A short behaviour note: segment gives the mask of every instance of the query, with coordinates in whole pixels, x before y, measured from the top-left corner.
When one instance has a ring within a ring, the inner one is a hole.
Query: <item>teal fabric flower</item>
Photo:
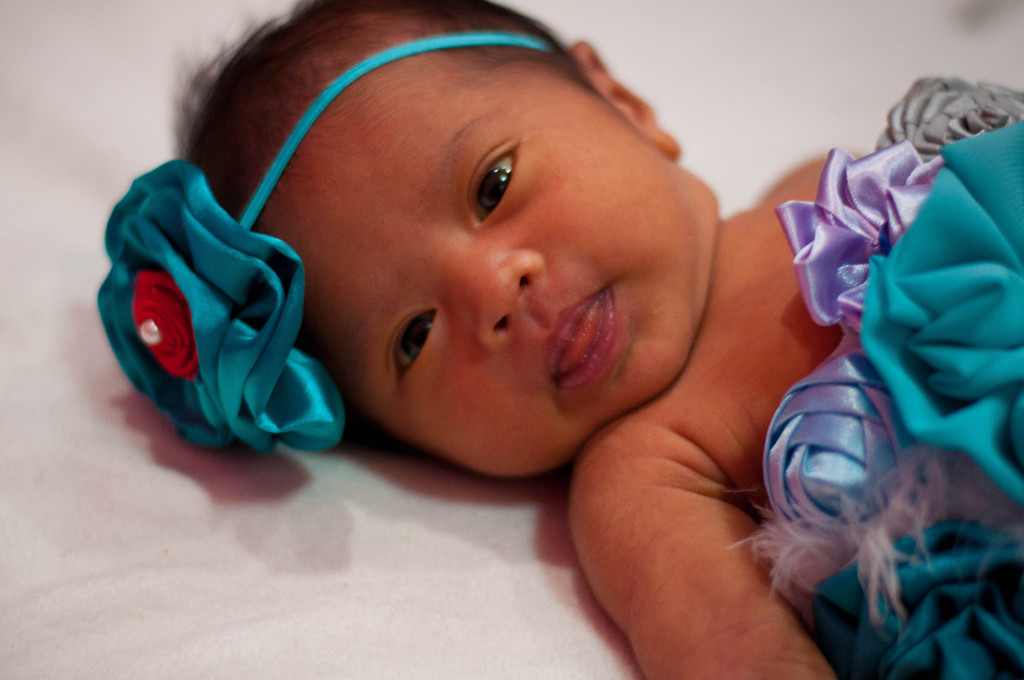
[[[907,536],[894,543],[897,551],[903,555],[895,570],[907,618],[901,620],[889,606],[868,602],[859,584],[856,563],[818,585],[814,607],[819,644],[841,680],[908,680],[922,678],[933,680],[1007,680],[1024,678],[1024,552],[1022,546],[995,532],[970,522],[944,522],[925,529],[921,543]],[[879,626],[871,622],[871,607],[882,607],[883,618]]]
[[[955,143],[942,149],[945,165],[911,228],[885,258],[873,257],[863,317],[862,340],[865,350],[891,392],[904,425],[915,439],[941,448],[964,451],[1014,500],[1024,505],[1024,127],[1023,123]]]
[[[289,246],[278,239],[244,229],[216,201],[200,169],[176,159],[137,179],[113,211],[106,230],[106,248],[113,265],[98,294],[99,309],[111,346],[130,381],[170,417],[183,437],[205,445],[224,445],[237,439],[259,450],[268,450],[278,441],[297,448],[318,449],[335,445],[343,435],[344,411],[338,390],[322,365],[294,346],[302,320],[304,277],[301,260]]]

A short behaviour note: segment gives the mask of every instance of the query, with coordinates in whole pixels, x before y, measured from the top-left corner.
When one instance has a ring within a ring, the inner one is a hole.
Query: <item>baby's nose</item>
[[[473,266],[467,267],[457,295],[466,301],[467,320],[472,330],[484,346],[495,349],[503,345],[511,329],[526,311],[526,295],[545,276],[546,266],[542,254],[535,250],[519,248],[477,259]]]

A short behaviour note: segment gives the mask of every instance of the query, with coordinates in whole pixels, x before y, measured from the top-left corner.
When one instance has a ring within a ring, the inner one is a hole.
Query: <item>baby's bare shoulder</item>
[[[766,192],[761,204],[773,207],[790,200],[810,201],[814,199],[825,157],[821,156],[806,162],[787,173]]]
[[[710,454],[658,417],[656,410],[646,409],[621,418],[597,434],[584,448],[576,460],[574,475],[574,488],[590,493],[620,493],[625,486],[637,488],[666,487],[694,491],[703,495],[718,496],[724,493],[729,485],[729,479]]]

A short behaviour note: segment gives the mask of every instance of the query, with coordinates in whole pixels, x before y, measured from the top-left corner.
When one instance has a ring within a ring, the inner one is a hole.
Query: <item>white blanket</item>
[[[435,678],[626,679],[638,677],[626,646],[587,589],[574,558],[565,518],[566,474],[519,482],[486,481],[425,460],[343,447],[327,454],[214,452],[187,445],[122,376],[104,338],[95,309],[95,292],[107,268],[101,240],[107,213],[133,177],[171,157],[172,92],[182,57],[209,53],[219,38],[286,6],[286,0],[5,0],[0,18],[0,678],[177,678]],[[685,161],[718,191],[725,213],[744,207],[786,167],[838,145],[869,152],[884,123],[885,111],[919,74],[953,75],[1024,87],[1024,3],[1019,0],[786,0],[691,2],[660,0],[518,0],[515,6],[538,15],[569,40],[586,38],[598,47],[611,69],[653,103],[663,124],[683,143]]]

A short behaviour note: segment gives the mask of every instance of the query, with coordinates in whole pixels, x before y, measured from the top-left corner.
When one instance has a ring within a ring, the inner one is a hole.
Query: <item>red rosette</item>
[[[167,272],[158,270],[144,270],[137,273],[132,308],[132,316],[141,339],[145,343],[160,366],[170,375],[177,378],[194,379],[198,372],[198,359],[190,310],[186,299],[174,280]]]

